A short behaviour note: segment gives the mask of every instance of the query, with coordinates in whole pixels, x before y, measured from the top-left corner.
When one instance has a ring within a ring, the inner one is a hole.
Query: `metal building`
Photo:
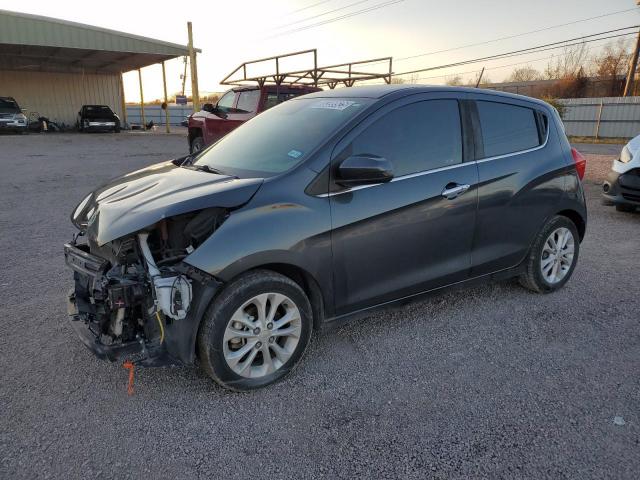
[[[126,72],[189,54],[189,47],[135,35],[57,19],[9,11],[0,10],[0,96],[14,97],[22,108],[30,112],[37,112],[53,121],[71,126],[75,125],[79,108],[85,104],[105,104],[111,106],[122,119],[126,119],[122,74]]]

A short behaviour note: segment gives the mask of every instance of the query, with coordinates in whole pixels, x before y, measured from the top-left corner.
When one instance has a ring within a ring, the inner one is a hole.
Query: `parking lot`
[[[0,136],[0,252],[1,370],[0,409],[0,478],[354,478],[628,478],[638,478],[640,458],[640,213],[624,214],[601,205],[599,181],[610,166],[611,155],[588,155],[587,191],[590,222],[574,276],[563,291],[544,296],[532,294],[511,281],[445,293],[401,309],[374,315],[365,320],[322,331],[314,338],[301,366],[280,384],[250,394],[225,392],[196,368],[136,370],[134,397],[127,396],[127,372],[119,365],[99,361],[75,338],[67,319],[64,297],[72,277],[65,265],[61,245],[75,233],[68,214],[90,189],[114,176],[187,152],[185,134],[68,134]]]

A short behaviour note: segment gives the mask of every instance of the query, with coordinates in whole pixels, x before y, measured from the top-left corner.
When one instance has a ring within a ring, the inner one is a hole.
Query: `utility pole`
[[[184,58],[183,56],[184,70],[182,77],[182,94],[184,97],[185,93],[185,87],[187,75],[187,69],[188,61],[186,55]]]
[[[624,92],[624,96],[631,96],[633,92],[633,87],[635,74],[637,67],[640,48],[640,31],[639,31],[634,52],[631,58],[629,65]]]
[[[629,65],[629,69],[627,75],[624,92],[625,97],[633,95],[633,88],[635,75],[637,67],[640,50],[640,32],[639,30],[634,52],[631,58]],[[638,0],[636,4],[640,6],[640,0]]]
[[[190,61],[191,75],[192,91],[192,95],[193,111],[195,112],[199,111],[199,104],[198,79],[197,73],[196,52],[193,44],[192,25],[191,21],[187,23],[188,29],[188,46]]]
[[[482,78],[483,75],[485,70],[485,67],[482,67],[482,69],[478,77],[475,87],[478,88],[480,85]]]
[[[141,115],[142,131],[146,130],[146,122],[144,108],[144,101],[143,86],[142,79],[141,70],[139,67],[138,72],[139,81],[140,97],[140,107]]]

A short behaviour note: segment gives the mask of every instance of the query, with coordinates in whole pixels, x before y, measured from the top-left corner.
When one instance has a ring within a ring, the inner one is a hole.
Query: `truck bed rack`
[[[262,88],[265,84],[297,86],[320,86],[325,85],[332,89],[341,83],[348,87],[353,86],[355,82],[368,80],[383,79],[387,84],[391,84],[392,70],[392,57],[386,57],[352,62],[322,67],[318,67],[317,58],[317,49],[311,49],[245,62],[241,64],[221,81],[221,85],[232,85],[237,86],[245,85],[255,82]],[[281,71],[281,61],[286,58],[296,57],[313,54],[313,68],[288,71]],[[247,71],[267,62],[271,63],[271,74],[251,75]],[[367,71],[367,65],[381,64],[382,68],[378,68],[379,72]]]

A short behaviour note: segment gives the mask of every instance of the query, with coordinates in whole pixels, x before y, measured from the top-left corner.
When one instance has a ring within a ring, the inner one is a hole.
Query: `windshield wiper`
[[[198,171],[202,171],[208,173],[216,174],[220,175],[229,176],[234,178],[238,178],[237,176],[228,174],[224,172],[221,170],[208,166],[210,165],[204,164],[192,164],[187,167],[187,168],[191,168]]]
[[[202,171],[209,173],[217,174],[221,175],[225,175],[222,171],[211,167],[206,164],[201,164],[197,165],[192,165],[192,166],[195,170]]]

